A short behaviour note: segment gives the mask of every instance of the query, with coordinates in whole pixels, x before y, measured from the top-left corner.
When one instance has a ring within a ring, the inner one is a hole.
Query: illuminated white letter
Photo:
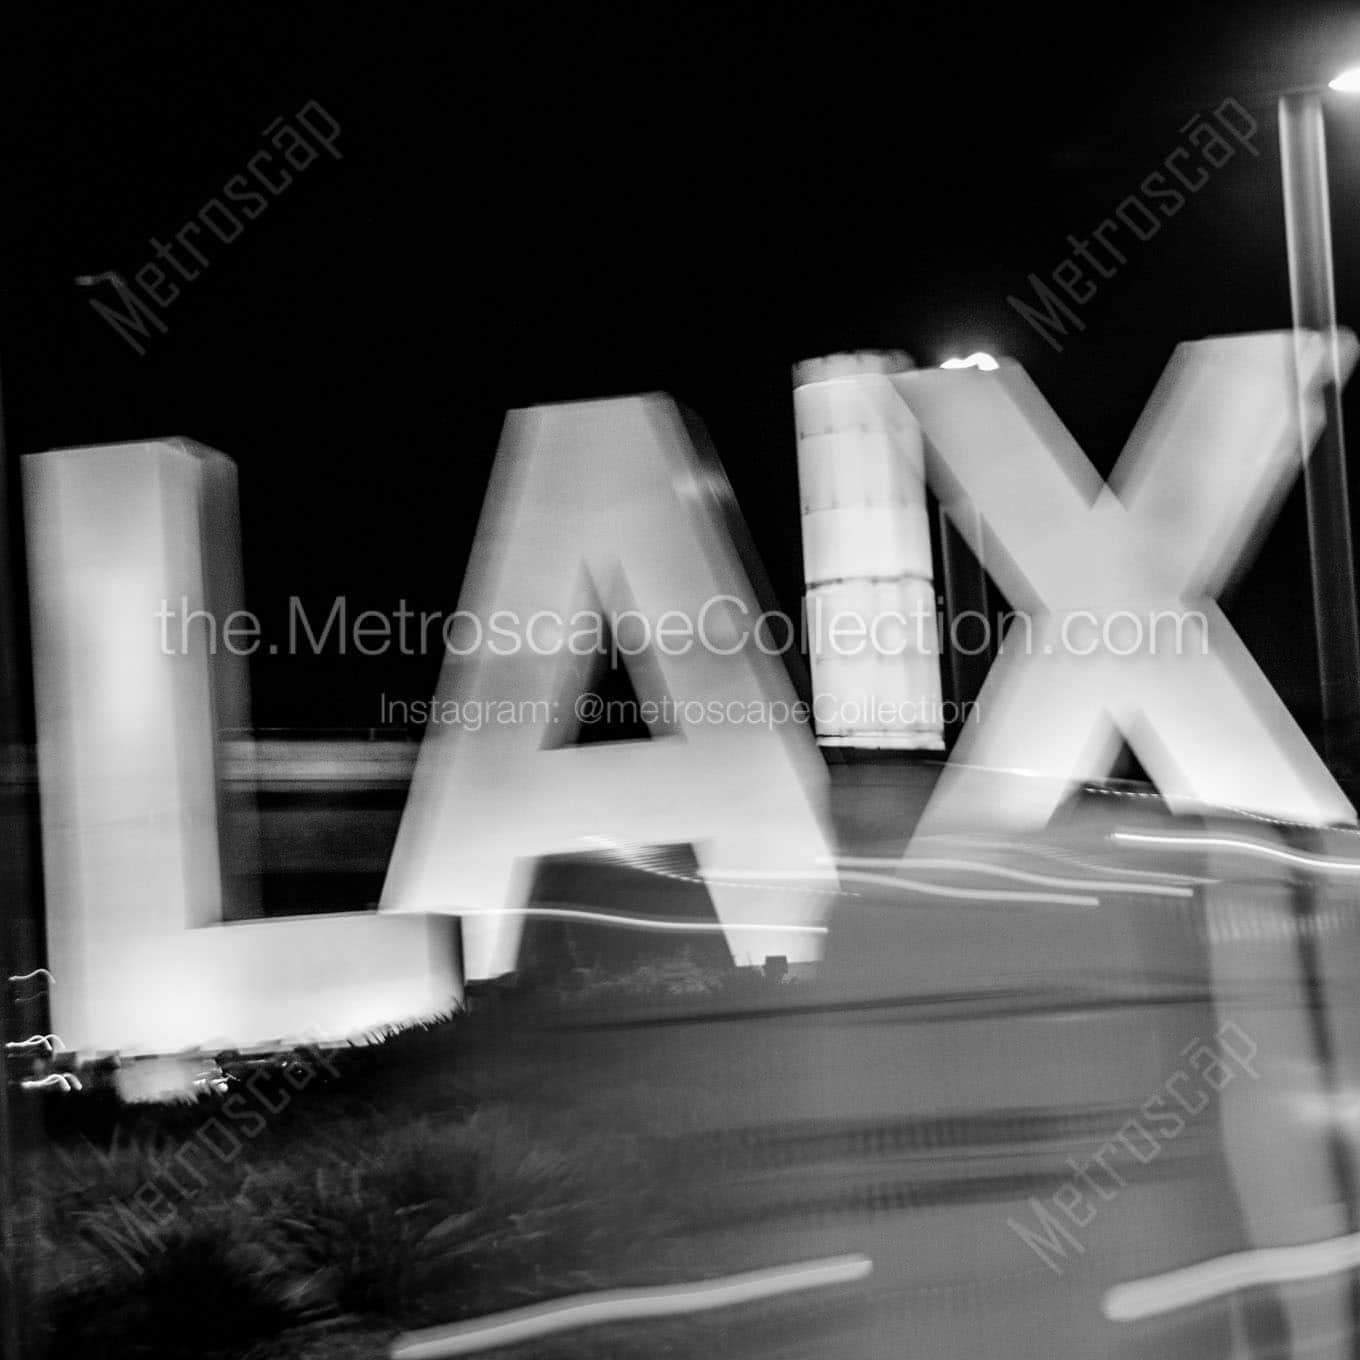
[[[994,372],[924,370],[892,378],[928,440],[928,476],[945,504],[970,503],[977,513],[956,518],[966,535],[980,517],[984,556],[1014,608],[1034,614],[1032,640],[1020,647],[1013,629],[978,699],[978,723],[968,726],[917,831],[917,836],[985,820],[1020,829],[1044,824],[1076,781],[1107,774],[1121,731],[1173,808],[1234,807],[1306,822],[1352,821],[1354,811],[1213,600],[1239,567],[1322,426],[1323,338],[1307,334],[1297,348],[1302,401],[1295,403],[1295,336],[1284,332],[1198,341],[1179,346],[1106,486],[1020,367],[1008,364]],[[1344,373],[1355,363],[1356,342],[1348,331],[1340,339]],[[1130,652],[1127,610],[1143,624],[1141,646]]]
[[[669,699],[671,722],[654,724],[652,741],[562,747],[578,720],[573,706],[589,682],[591,663],[564,646],[550,659],[526,648],[504,657],[483,646],[469,657],[446,656],[437,699],[484,706],[513,700],[515,721],[428,727],[384,891],[383,909],[463,914],[465,976],[473,979],[514,969],[533,861],[541,855],[595,850],[602,842],[631,847],[692,843],[730,946],[739,962],[759,962],[772,953],[805,960],[819,953],[823,897],[803,883],[772,886],[747,877],[811,868],[829,851],[821,820],[825,774],[805,729],[763,725],[758,716],[794,699],[783,667],[743,639],[760,610],[723,521],[725,484],[717,470],[701,467],[673,404],[663,397],[633,398],[514,411],[507,421],[460,605],[481,618],[505,609],[523,621],[546,609],[568,619],[594,597],[614,619],[631,609],[652,623],[678,610],[695,624],[696,645],[676,655],[653,645],[645,657],[626,659],[639,644],[632,627],[620,653],[641,702]]]
[[[440,920],[395,921],[372,913],[223,923],[215,749],[225,623],[210,588],[212,541],[222,529],[210,512],[208,485],[225,456],[181,440],[53,451],[22,459],[30,569],[44,866],[53,1027],[71,1048],[146,1053],[359,1035],[396,1021],[447,1011],[459,995],[452,935]],[[241,721],[243,692],[230,718]]]

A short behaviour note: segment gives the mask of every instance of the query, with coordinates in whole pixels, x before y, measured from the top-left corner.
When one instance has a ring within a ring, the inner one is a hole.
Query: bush
[[[128,1211],[139,1188],[156,1178],[164,1150],[145,1143],[64,1154],[32,1208],[49,1266],[38,1282],[53,1355],[179,1360],[178,1356],[235,1356],[290,1327],[343,1317],[393,1331],[492,1312],[542,1298],[597,1288],[627,1266],[641,1234],[662,1231],[665,1219],[637,1150],[626,1138],[599,1131],[548,1130],[503,1107],[486,1107],[468,1116],[395,1122],[380,1114],[314,1121],[306,1137],[270,1143],[264,1155],[223,1167],[195,1197],[173,1204],[174,1217],[149,1246],[129,1228]]]
[[[743,1003],[786,985],[757,971],[714,967],[685,956],[644,962],[621,973],[578,975],[574,985],[514,990],[481,1010],[382,1036],[381,1042],[332,1054],[336,1070],[283,1103],[281,1085],[253,1134],[240,1125],[240,1154],[196,1162],[204,1181],[189,1193],[170,1193],[156,1232],[138,1234],[134,1198],[149,1185],[165,1186],[165,1166],[223,1107],[220,1095],[183,1106],[115,1108],[62,1096],[62,1145],[45,1148],[26,1169],[25,1236],[32,1241],[37,1309],[51,1355],[86,1360],[179,1360],[191,1356],[222,1360],[345,1360],[382,1356],[395,1333],[579,1292],[672,1280],[721,1268],[710,1244],[698,1272],[684,1232],[693,1205],[656,1144],[623,1130],[650,1127],[640,1116],[663,1073],[632,1077],[630,1066],[584,1081],[574,1059],[554,1064],[540,1038],[583,1005],[685,1004],[691,997]],[[507,1358],[688,1355],[707,1328],[692,1324],[585,1332],[505,1352]],[[523,1000],[535,1039],[514,1022]],[[224,1074],[245,1061],[222,1055]]]

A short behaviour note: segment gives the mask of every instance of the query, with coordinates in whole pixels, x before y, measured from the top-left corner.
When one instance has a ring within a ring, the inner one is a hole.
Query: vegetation
[[[673,1002],[678,997],[747,997],[789,983],[680,961],[649,961],[619,976],[580,975],[559,986],[477,1003],[472,1010],[335,1055],[306,1082],[280,1068],[252,1076],[224,1055],[222,1088],[190,1105],[110,1108],[110,1097],[51,1096],[54,1138],[33,1153],[25,1170],[22,1234],[31,1244],[34,1315],[50,1355],[96,1360],[106,1357],[354,1360],[385,1355],[392,1336],[403,1331],[593,1289],[684,1279],[722,1269],[721,1248],[705,1247],[700,1266],[687,1242],[695,1203],[667,1159],[665,1128],[649,1123],[646,1099],[623,1083],[606,1092],[549,1067],[527,1036],[592,1007]],[[508,1357],[701,1355],[716,1349],[707,1326],[611,1328],[500,1352]]]

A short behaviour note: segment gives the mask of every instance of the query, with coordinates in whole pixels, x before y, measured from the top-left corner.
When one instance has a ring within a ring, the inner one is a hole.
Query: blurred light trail
[[[940,368],[952,370],[976,368],[982,371],[992,371],[997,369],[999,365],[996,359],[988,353],[978,351],[963,358],[953,357],[942,362]]]
[[[790,891],[823,894],[837,889],[835,870],[738,870],[697,868],[697,876],[672,868],[673,852],[664,849],[630,847],[604,836],[592,835],[581,839],[600,847],[619,863],[643,873],[701,887],[722,886],[758,888],[766,882],[811,881],[822,886],[811,888],[795,888]]]
[[[1324,1241],[1294,1246],[1256,1249],[1212,1260],[1111,1288],[1102,1301],[1102,1312],[1113,1321],[1134,1321],[1171,1312],[1250,1288],[1314,1280],[1360,1266],[1360,1233]]]
[[[43,1045],[48,1053],[55,1053],[59,1048],[64,1051],[67,1047],[62,1039],[57,1034],[37,1034],[23,1040],[11,1041],[5,1044],[6,1051],[13,1051]]]
[[[1360,1126],[1360,1092],[1353,1090],[1345,1090],[1335,1094],[1319,1093],[1304,1093],[1297,1096],[1291,1104],[1301,1121],[1312,1125],[1331,1126]]]
[[[922,849],[936,846],[959,848],[967,850],[988,849],[1022,855],[1106,874],[1127,876],[1163,882],[1168,881],[1191,885],[1205,885],[1218,881],[1213,878],[1185,874],[1169,869],[1140,869],[1112,863],[1094,863],[1066,849],[1056,846],[1039,845],[1023,839],[990,838],[961,834],[937,834],[921,839]]]
[[[724,867],[700,870],[698,878],[657,867],[655,860],[660,852],[631,852],[602,837],[590,837],[593,841],[609,848],[626,863],[645,872],[700,885],[722,884],[736,887],[789,882],[820,884],[816,889],[792,889],[796,891],[835,892],[837,878],[842,886],[850,881],[877,887],[886,886],[922,894],[969,900],[991,900],[1041,902],[1063,905],[1098,906],[1098,899],[1087,895],[1060,895],[965,888],[923,882],[898,876],[834,867],[853,863],[851,859],[822,858],[822,868],[813,870],[743,869]],[[1040,877],[988,866],[984,867],[961,861],[935,861],[936,866],[947,864],[1035,881],[1044,882]],[[864,864],[898,866],[903,861],[871,858],[863,860]],[[1120,882],[1103,885],[1110,891],[1140,891]],[[1172,895],[1192,895],[1185,889],[1146,889]],[[1055,878],[1047,881],[1056,886],[1071,886],[1075,881]],[[911,860],[911,867],[930,862]]]
[[[1097,907],[1100,903],[1098,897],[1086,895],[1011,891],[974,888],[962,888],[930,883],[925,883],[896,876],[848,869],[840,872],[841,881],[894,888],[916,893],[977,902],[986,901],[1010,901],[1072,906]]]
[[[8,982],[15,983],[31,980],[40,976],[45,977],[50,987],[55,986],[55,977],[47,968],[39,967],[25,973],[8,976]]]
[[[74,1073],[62,1072],[50,1074],[41,1078],[36,1078],[24,1080],[19,1083],[20,1087],[25,1090],[38,1090],[59,1087],[65,1093],[82,1090],[82,1084],[80,1080]]]
[[[1340,93],[1353,94],[1360,94],[1360,66],[1347,68],[1327,83],[1329,88]]]
[[[965,729],[914,830],[917,838],[945,826],[984,825],[1010,831],[1041,831],[1077,785],[1110,775],[1120,731],[1136,720],[1155,735],[1156,765],[1149,771],[1170,806],[1236,801],[1263,813],[1311,823],[1353,822],[1356,810],[1279,700],[1215,600],[1233,582],[1320,430],[1325,350],[1340,350],[1344,377],[1360,356],[1353,334],[1279,331],[1178,345],[1107,482],[1084,455],[1022,367],[1008,362],[995,372],[912,371],[890,379],[936,453],[932,482],[943,507],[984,559],[1001,595],[1036,625],[1022,651],[1003,646],[985,680],[985,716]],[[1177,621],[1176,652],[1152,644],[1156,623],[1130,648],[1126,605],[1140,600],[1148,620]],[[975,764],[1026,767],[1042,777],[999,784],[962,770]],[[1074,647],[1065,630],[1084,611],[1093,614],[1104,647]]]
[[[722,933],[730,928],[764,932],[797,932],[802,934],[825,935],[828,927],[795,923],[769,922],[723,922],[711,920],[636,917],[623,914],[598,912],[585,909],[530,906],[518,907],[470,908],[448,906],[440,910],[460,918],[498,916],[533,916],[662,931]]]
[[[396,1338],[390,1354],[393,1360],[442,1360],[588,1326],[691,1314],[762,1300],[803,1290],[852,1283],[866,1278],[873,1268],[871,1259],[856,1254],[743,1273],[713,1280],[655,1288],[617,1289],[534,1305],[486,1318],[425,1329]]]
[[[1328,873],[1360,873],[1360,861],[1344,860],[1295,852],[1254,840],[1229,837],[1203,836],[1184,836],[1135,832],[1113,832],[1110,839],[1118,842],[1159,846],[1171,848],[1203,849],[1212,848],[1237,851]]]
[[[975,901],[987,900],[1041,902],[1063,905],[1099,906],[1099,899],[1092,896],[1034,893],[958,887],[915,880],[894,875],[843,869],[836,872],[841,885],[856,883],[872,886],[885,886],[921,894]],[[823,882],[823,892],[834,892],[834,884],[822,875],[800,871],[761,870],[747,871],[724,868],[704,875],[705,882],[722,882],[738,886],[757,883],[779,883],[787,880]]]
[[[913,855],[907,863],[911,869],[948,869],[1006,878],[1041,886],[1161,896],[1193,897],[1193,889],[1170,885],[1135,883],[1044,875],[994,864],[957,859],[920,857]],[[900,858],[843,856],[832,861],[837,865],[852,869],[897,869],[904,863]]]

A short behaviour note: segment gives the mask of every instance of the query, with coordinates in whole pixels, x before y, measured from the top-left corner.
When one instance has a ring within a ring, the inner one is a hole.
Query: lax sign
[[[461,918],[464,976],[479,979],[514,969],[535,859],[547,855],[692,845],[727,940],[739,962],[818,957],[834,875],[826,773],[806,724],[689,722],[689,712],[737,712],[797,703],[781,659],[763,648],[727,644],[762,608],[744,565],[742,531],[722,472],[701,458],[671,400],[652,396],[531,408],[508,416],[459,604],[461,613],[564,620],[583,609],[704,619],[711,646],[623,652],[637,698],[670,716],[647,741],[576,746],[557,718],[591,682],[591,661],[564,647],[445,655],[435,703],[523,704],[542,721],[428,727],[377,915],[221,924],[221,875],[212,819],[214,690],[206,655],[164,655],[154,623],[165,599],[204,600],[206,563],[192,477],[163,443],[58,451],[25,458],[48,925],[58,1027],[70,1045],[163,1051],[220,1037],[241,1044],[331,1026],[337,1033],[434,1008],[459,986],[438,917]],[[1178,347],[1106,485],[1020,367],[832,376],[825,395],[868,430],[916,429],[928,482],[1031,630],[1025,648],[1003,647],[916,834],[985,826],[1018,832],[1044,824],[1076,782],[1107,775],[1122,734],[1175,810],[1215,804],[1312,824],[1352,821],[1355,812],[1215,603],[1264,531],[1323,423],[1328,336],[1290,331],[1194,341]],[[1077,613],[1103,636],[1133,613],[1193,613],[1205,630],[1189,648],[1072,649],[1066,622]],[[1357,351],[1348,331],[1336,341],[1348,375]]]

